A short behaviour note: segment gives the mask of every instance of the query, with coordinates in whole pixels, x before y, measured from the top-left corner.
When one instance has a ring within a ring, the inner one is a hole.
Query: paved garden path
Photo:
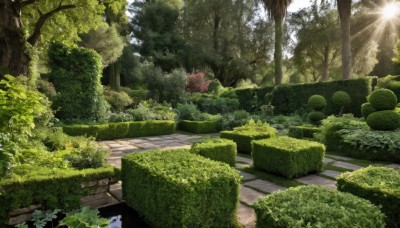
[[[252,170],[251,168],[253,161],[249,155],[242,154],[238,154],[236,161],[236,169],[238,169],[243,177],[243,182],[241,186],[240,203],[238,206],[238,214],[240,223],[245,227],[255,227],[255,216],[254,211],[251,207],[259,198],[275,191],[284,190],[289,186],[306,184],[314,184],[323,186],[332,189],[336,189],[336,183],[335,178],[342,172],[356,170],[362,168],[362,164],[369,165],[367,164],[358,162],[354,159],[340,156],[327,155],[324,160],[325,167],[324,171],[318,174],[312,174],[299,178],[290,181],[277,177],[278,180],[285,180],[283,181],[276,181],[276,178],[269,178],[262,175],[257,175],[258,172],[251,174],[243,170]],[[147,150],[159,148],[162,149],[185,148],[190,148],[191,144],[205,136],[217,136],[217,134],[205,135],[188,135],[179,133],[170,135],[153,137],[147,137],[131,139],[125,139],[99,142],[112,153],[108,161],[113,165],[120,168],[121,162],[121,157],[125,154],[129,153],[142,152]],[[121,182],[111,187],[110,193],[113,197],[113,202],[117,201],[122,202],[122,197]],[[400,168],[400,164],[386,164],[385,166],[393,168]]]

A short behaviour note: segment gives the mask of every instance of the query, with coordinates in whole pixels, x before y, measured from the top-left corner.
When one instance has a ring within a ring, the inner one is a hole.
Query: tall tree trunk
[[[324,53],[322,67],[321,81],[327,81],[329,78],[329,48],[325,48]]]
[[[275,85],[279,85],[282,84],[283,73],[282,72],[282,65],[283,59],[282,55],[283,55],[282,51],[283,33],[283,17],[276,17],[274,18],[275,22],[275,49],[274,53],[275,73]]]
[[[3,78],[4,74],[8,73],[14,75],[27,75],[29,61],[29,57],[25,52],[25,42],[22,29],[22,25],[20,16],[21,6],[19,1],[4,0],[0,0],[0,78]]]
[[[111,90],[112,89],[116,91],[120,91],[121,84],[120,84],[121,66],[120,60],[118,60],[118,61],[114,63],[109,65],[109,76]]]
[[[342,73],[343,79],[350,79],[351,77],[351,52],[350,29],[350,22],[351,12],[352,0],[337,0],[337,4],[340,20],[341,28],[341,32],[342,54]]]

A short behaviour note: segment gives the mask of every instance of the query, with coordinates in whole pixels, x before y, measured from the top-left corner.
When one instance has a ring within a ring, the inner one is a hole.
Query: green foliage
[[[338,106],[340,107],[344,107],[345,108],[350,106],[351,104],[351,97],[348,92],[342,91],[336,91],[332,96],[332,102]]]
[[[373,129],[376,130],[387,131],[391,131],[396,129],[400,127],[400,114],[393,110],[386,110],[384,111],[378,111],[374,112],[369,115],[368,116],[366,120],[368,125]]]
[[[378,111],[369,103],[364,103],[363,105],[362,103],[361,110],[362,115],[366,120],[368,116],[372,113],[376,111]]]
[[[238,108],[253,113],[261,106],[269,103],[265,101],[265,96],[273,91],[273,87],[264,87],[262,88],[256,88],[242,89],[238,89],[234,90],[235,94],[236,94],[240,104]]]
[[[36,83],[38,91],[42,93],[47,96],[48,99],[52,101],[54,100],[57,94],[56,89],[55,91],[54,85],[50,82],[46,81],[48,80],[44,80],[40,79],[42,80],[37,80]]]
[[[104,88],[104,93],[105,99],[111,106],[114,111],[122,111],[127,107],[133,103],[133,101],[131,97],[126,93],[123,91],[118,92],[110,89],[111,88],[105,87]]]
[[[252,149],[251,141],[254,140],[272,138],[276,136],[276,130],[266,123],[262,123],[261,121],[255,122],[252,120],[245,125],[235,128],[231,131],[222,131],[220,134],[221,138],[229,139],[235,142],[237,146],[238,151],[247,153],[251,153]]]
[[[227,139],[215,138],[216,139],[211,139],[196,143],[193,144],[190,151],[192,153],[197,154],[210,159],[213,160],[228,163],[231,167],[235,167],[237,148],[236,144],[232,141]]]
[[[322,112],[318,111],[314,111],[309,113],[308,118],[310,122],[310,123],[318,125],[320,124],[322,120],[326,118],[326,115]]]
[[[179,129],[190,132],[198,134],[213,133],[217,132],[218,130],[218,122],[216,121],[196,121],[184,120],[179,122]]]
[[[301,126],[290,126],[288,136],[294,138],[300,139],[305,138],[314,138],[314,134],[316,133],[320,133],[321,131],[321,129],[314,126],[310,126],[305,125]]]
[[[368,98],[369,103],[378,111],[387,110],[392,110],[396,107],[397,103],[397,98],[395,94],[390,90],[386,89],[378,89],[380,90],[376,90],[373,92],[371,94]]]
[[[175,110],[178,116],[178,119],[183,120],[196,120],[197,118],[197,116],[201,115],[201,113],[198,109],[196,105],[192,104],[183,104],[179,103],[176,108]]]
[[[287,137],[277,137],[279,138],[274,138],[252,141],[252,155],[255,168],[264,170],[268,172],[279,174],[288,178],[298,177],[314,171],[318,172],[322,169],[325,152],[325,145],[315,142]]]
[[[339,90],[344,91],[352,95],[352,105],[348,111],[356,116],[361,116],[360,106],[366,102],[366,97],[371,93],[373,77],[364,77],[362,78],[341,81],[323,82],[300,84],[286,84],[275,88],[272,98],[271,103],[275,108],[275,114],[285,114],[283,115],[291,114],[302,108],[303,105],[307,103],[309,97],[315,94],[319,94],[325,97],[330,98],[334,92]],[[327,106],[325,109],[325,113],[329,115],[335,113],[335,108],[331,100],[327,100]]]
[[[129,95],[133,100],[135,105],[137,105],[141,102],[147,100],[148,100],[148,96],[149,92],[150,91],[142,89],[134,90],[127,87],[121,87],[121,91],[123,91]]]
[[[385,216],[380,212],[379,207],[372,205],[369,201],[359,198],[348,193],[344,193],[334,190],[330,190],[321,186],[309,185],[307,186],[301,186],[282,191],[275,192],[259,200],[254,206],[257,219],[256,224],[256,228],[272,227],[270,228],[285,227],[372,227],[381,228],[385,227]]]
[[[383,78],[378,79],[377,87],[382,89],[383,88],[388,89],[392,91],[396,94],[398,102],[399,100],[400,102],[400,76],[392,76],[390,75]]]
[[[175,122],[168,120],[157,120],[151,121],[141,121],[129,122],[113,123],[94,125],[74,125],[62,126],[64,132],[69,135],[74,136],[85,136],[83,135],[94,137],[98,140],[107,140],[125,138],[139,137],[148,136],[160,135],[173,134],[175,131]]]
[[[236,127],[238,127],[246,124],[252,117],[249,113],[243,110],[238,110],[240,111],[235,111],[231,113],[227,113],[223,115],[222,116],[220,123],[220,127],[219,128],[223,130],[230,130]]]
[[[197,105],[200,111],[212,114],[224,114],[232,112],[237,111],[239,107],[239,103],[238,99],[234,98],[218,96],[214,96],[200,95],[200,96],[196,98],[192,98],[193,103]]]
[[[220,95],[223,91],[224,88],[219,80],[215,79],[211,81],[208,87],[208,92],[215,96],[216,96]]]
[[[75,119],[86,120],[99,120],[104,118],[108,103],[104,100],[102,87],[100,82],[101,74],[101,60],[99,55],[93,50],[82,48],[69,48],[58,43],[53,43],[50,48],[49,53],[49,66],[51,70],[50,76],[50,80],[54,85],[58,93],[52,107],[59,112],[55,113],[57,117],[63,120]]]
[[[146,100],[148,101],[143,101],[139,103],[139,104],[135,109],[131,109],[127,110],[127,113],[131,115],[132,115],[134,121],[155,120],[174,120],[176,115],[172,110],[172,108],[170,104],[166,103],[165,102],[161,104],[156,102],[152,100]]]
[[[32,215],[32,221],[35,228],[44,228],[48,222],[52,222],[53,220],[57,218],[57,214],[62,210],[58,209],[53,209],[55,210],[51,210],[43,211],[35,210]],[[16,228],[28,228],[28,225],[24,222],[17,225],[16,224]]]
[[[64,158],[69,164],[72,167],[80,170],[90,168],[98,168],[106,166],[108,164],[108,160],[109,152],[101,146],[99,145],[95,146],[89,144],[85,147],[73,150],[71,153],[67,154]]]
[[[400,170],[382,167],[368,167],[356,171],[343,173],[337,177],[337,185],[339,191],[347,192],[359,197],[366,199],[378,206],[380,206],[382,211],[386,216],[387,227],[398,227],[400,224]]]
[[[66,217],[60,221],[59,225],[62,226],[72,227],[89,228],[107,228],[109,224],[109,220],[105,218],[100,218],[98,214],[100,212],[96,209],[92,209],[88,207],[82,207],[79,212],[67,213]]]
[[[2,193],[0,196],[0,224],[4,225],[8,217],[8,212],[20,208],[28,206],[34,203],[39,203],[43,206],[50,209],[62,208],[65,210],[71,210],[79,207],[81,198],[85,195],[85,191],[81,189],[80,185],[85,182],[107,178],[113,178],[117,179],[117,173],[115,168],[109,167],[97,169],[88,169],[79,171],[70,169],[53,169],[36,166],[24,165],[15,168],[12,176],[8,178],[4,178],[0,180],[0,189]]]
[[[123,196],[127,203],[141,214],[156,227],[238,227],[237,216],[237,204],[239,200],[239,187],[241,178],[238,172],[226,164],[220,162],[216,162],[190,153],[186,150],[161,151],[157,150],[143,153],[133,154],[128,155],[122,158],[122,164]]]
[[[324,97],[320,95],[314,95],[310,97],[309,96],[308,102],[308,106],[312,109],[316,111],[321,111],[327,106],[327,102],[325,98],[326,97]]]

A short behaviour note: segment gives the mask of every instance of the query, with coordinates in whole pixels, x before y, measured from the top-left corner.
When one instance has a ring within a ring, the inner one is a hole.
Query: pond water
[[[125,204],[119,204],[115,205],[99,209],[101,217],[108,218],[109,218],[110,222],[111,222],[108,228],[149,228],[150,226],[144,222],[137,212]]]

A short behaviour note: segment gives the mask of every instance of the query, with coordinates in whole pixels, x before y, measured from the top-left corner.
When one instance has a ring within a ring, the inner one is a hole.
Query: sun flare
[[[394,3],[391,3],[382,8],[381,14],[384,20],[390,20],[398,16],[399,14],[399,5]]]

